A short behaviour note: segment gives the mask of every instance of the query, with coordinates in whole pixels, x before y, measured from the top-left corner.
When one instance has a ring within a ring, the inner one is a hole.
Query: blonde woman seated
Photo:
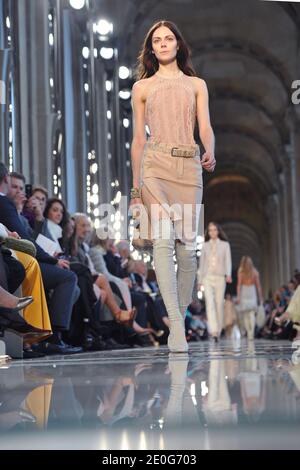
[[[100,227],[97,229],[97,233],[94,229],[91,240],[91,247],[89,251],[89,254],[93,263],[95,270],[99,273],[103,274],[109,282],[114,282],[118,287],[121,293],[128,310],[132,309],[132,301],[129,287],[131,284],[130,278],[126,278],[126,280],[120,278],[112,274],[107,268],[106,263],[104,257],[108,250],[113,248],[113,234],[112,229],[108,228],[108,236],[106,239],[105,234],[106,234],[105,227]]]
[[[77,213],[72,216],[75,221],[75,231],[72,240],[72,245],[71,252],[73,256],[88,267],[94,277],[94,281],[96,296],[98,291],[98,297],[99,295],[99,288],[102,301],[107,305],[115,319],[119,322],[133,327],[137,333],[141,333],[148,332],[148,330],[141,327],[134,321],[136,316],[136,308],[134,307],[128,310],[122,310],[119,306],[116,300],[108,280],[103,274],[97,272],[93,263],[89,255],[89,246],[85,242],[91,233],[91,224],[87,215],[81,213]]]

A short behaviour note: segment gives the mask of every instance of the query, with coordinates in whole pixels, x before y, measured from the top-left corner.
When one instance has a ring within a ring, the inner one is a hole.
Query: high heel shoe
[[[19,313],[13,309],[7,309],[0,306],[0,330],[3,335],[3,331],[11,331],[27,340],[33,339],[37,339],[41,337],[45,337],[51,335],[51,331],[47,330],[43,330],[35,327],[27,323],[23,317]]]
[[[16,307],[12,309],[15,311],[18,311],[24,309],[34,301],[33,297],[32,296],[29,296],[25,297],[19,298],[19,300]]]
[[[33,298],[32,296],[27,296],[29,297],[23,297],[18,299],[18,302],[16,306],[12,308],[8,308],[3,306],[0,306],[0,309],[3,308],[7,310],[10,310],[14,312],[18,312],[18,311],[22,310],[32,303],[34,299]]]
[[[137,312],[136,307],[134,307],[130,310],[121,310],[121,309],[115,314],[115,318],[117,322],[122,324],[125,326],[132,327],[137,314]]]

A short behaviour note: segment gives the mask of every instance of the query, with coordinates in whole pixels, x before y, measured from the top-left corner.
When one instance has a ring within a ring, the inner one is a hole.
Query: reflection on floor
[[[223,342],[216,346],[207,342],[193,343],[189,355],[169,355],[166,348],[92,353],[66,357],[52,357],[41,360],[14,361],[0,367],[0,449],[193,449],[300,449],[300,357],[293,351],[291,342],[275,342],[259,340],[252,344]]]

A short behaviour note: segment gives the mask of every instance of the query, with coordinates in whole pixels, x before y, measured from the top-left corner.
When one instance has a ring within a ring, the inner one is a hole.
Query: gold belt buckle
[[[177,154],[173,153],[175,151],[176,153],[176,150],[180,150],[176,147],[173,147],[171,150],[171,156],[177,156]]]
[[[196,153],[196,150],[190,150],[192,151],[186,150],[181,150],[177,147],[173,147],[171,150],[171,156],[179,157],[190,158],[195,157]]]

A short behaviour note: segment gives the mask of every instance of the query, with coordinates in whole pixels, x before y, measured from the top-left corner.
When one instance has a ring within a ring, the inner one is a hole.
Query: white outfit
[[[61,246],[59,242],[59,240],[62,236],[62,227],[49,219],[45,219],[47,220],[47,228],[50,234],[53,241],[56,242],[56,250],[54,250],[58,253],[62,253],[63,251]]]
[[[255,315],[258,308],[257,295],[256,288],[255,284],[247,285],[241,283],[240,296],[240,301],[239,310],[243,318],[244,325],[247,332],[248,339],[252,340],[254,339],[255,323]]]
[[[197,273],[198,283],[203,283],[209,332],[215,335],[216,334],[219,336],[222,330],[224,321],[224,297],[226,286],[226,281],[225,276],[231,276],[231,272],[232,266],[230,246],[228,242],[218,239],[214,240],[211,239],[203,244],[200,262],[200,266]]]

